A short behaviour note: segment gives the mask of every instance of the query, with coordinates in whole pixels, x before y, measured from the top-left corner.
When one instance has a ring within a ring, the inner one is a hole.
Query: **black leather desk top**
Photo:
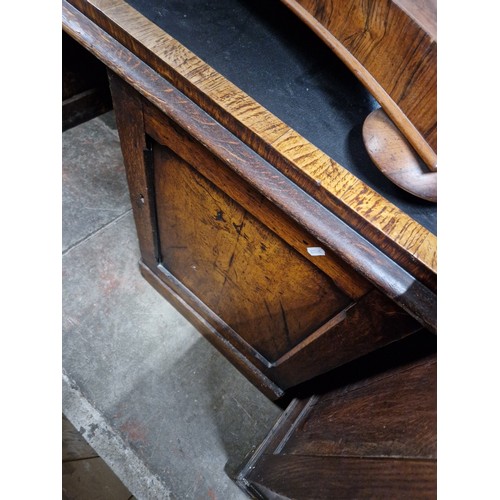
[[[419,199],[405,192],[386,179],[370,160],[362,141],[362,125],[365,118],[378,104],[344,65],[317,37],[277,0],[126,0],[129,4],[176,39],[203,60],[308,140],[433,233],[437,231],[437,205]]]

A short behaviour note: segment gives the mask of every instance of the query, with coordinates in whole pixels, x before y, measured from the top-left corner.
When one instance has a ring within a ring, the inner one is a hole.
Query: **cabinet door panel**
[[[333,281],[242,207],[166,147],[156,144],[153,148],[156,203],[161,261],[164,267],[222,319],[242,338],[270,362],[274,362],[315,331],[349,304],[350,300]]]

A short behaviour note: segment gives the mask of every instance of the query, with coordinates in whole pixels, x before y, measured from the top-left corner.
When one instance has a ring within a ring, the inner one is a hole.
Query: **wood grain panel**
[[[299,391],[300,396],[294,399],[235,479],[238,484],[254,498],[267,499],[396,498],[435,498],[437,482],[436,381],[436,339],[423,333],[400,341],[314,380]]]
[[[272,500],[283,499],[317,500],[346,499],[398,499],[405,498],[429,500],[436,497],[436,465],[434,461],[385,459],[360,459],[348,457],[286,456],[274,455],[264,455],[259,464],[259,468],[251,472],[247,479],[253,488],[263,496],[257,497]]]
[[[436,389],[437,382],[436,365],[435,361],[422,363],[407,369],[380,376],[375,380],[367,380],[340,391],[335,391],[319,399],[308,418],[302,420],[282,450],[285,454],[316,454],[332,456],[348,456],[397,457],[435,459],[437,454]]]
[[[155,264],[150,267],[165,283],[165,287],[159,286],[158,280],[153,280],[151,275],[143,272],[159,291],[171,301],[178,304],[202,328],[202,332],[260,387],[270,388],[269,379],[282,389],[292,386],[415,331],[420,328],[419,324],[405,313],[390,300],[375,290],[358,299],[355,306],[347,306],[333,324],[325,325],[289,350],[272,365],[262,361],[247,341],[243,341],[215,312],[186,289],[178,280],[168,278]],[[277,209],[277,204],[285,209],[295,202],[303,215],[307,214],[316,222],[322,219],[316,212],[316,205],[302,205],[304,193],[297,190],[286,180],[274,185],[266,180],[268,173],[273,180],[277,174],[261,161],[252,161],[234,139],[230,140],[223,131],[208,122],[206,115],[197,115],[194,111],[189,113],[189,122],[181,113],[177,116],[179,123],[172,123],[170,118],[163,114],[152,120],[151,106],[144,100],[143,105],[145,128],[159,140],[167,142],[192,161],[200,171],[222,186],[234,197],[245,204],[244,210],[252,213],[253,205],[261,205],[254,213],[273,226],[280,235],[287,235],[290,229],[286,222],[286,214]],[[360,250],[363,243],[356,234],[346,234],[333,219],[325,226],[337,245],[342,244],[347,251]],[[217,157],[195,139],[202,124],[210,129],[212,142],[219,146],[213,150]],[[340,278],[334,271],[335,281],[343,288],[352,272],[344,262],[345,273]],[[377,264],[377,255],[371,252],[366,264],[372,271]],[[243,182],[244,178],[253,183],[258,182],[260,195]],[[219,213],[220,207],[212,207],[214,219],[224,219],[224,213]],[[177,196],[178,187],[187,183],[178,180],[172,192],[172,198]],[[308,243],[295,235],[291,242],[300,246]],[[157,195],[162,198],[161,182],[156,182]],[[149,200],[155,189],[148,191],[148,206],[155,205],[154,201]],[[236,159],[235,163],[230,162],[230,167],[222,163],[225,158]],[[169,93],[170,104],[174,106],[176,95]],[[261,371],[260,375],[248,366],[248,361]],[[190,136],[182,133],[180,124],[191,132]],[[336,251],[329,245],[324,248],[334,256]],[[202,189],[200,197],[207,198],[206,189]],[[122,85],[125,91],[126,84],[115,81],[114,85]],[[193,314],[193,310],[197,311],[203,318]],[[141,144],[143,140],[139,138],[134,142]],[[235,347],[243,356],[236,355]],[[279,390],[273,389],[273,394],[278,394]],[[130,86],[127,91],[134,94]],[[237,227],[242,223],[235,221]]]
[[[158,145],[154,147],[155,159],[155,188],[162,263],[171,273],[193,292],[245,340],[270,361],[274,361],[287,352],[349,304],[349,298],[338,289],[331,280],[235,202],[168,149]]]

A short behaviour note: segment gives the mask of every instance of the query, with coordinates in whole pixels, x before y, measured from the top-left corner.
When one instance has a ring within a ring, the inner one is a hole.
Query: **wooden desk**
[[[436,333],[436,208],[395,188],[376,171],[362,147],[361,119],[377,105],[340,62],[278,1],[256,6],[251,2],[143,2],[136,0],[63,0],[63,29],[109,67],[111,87],[141,251],[141,273],[163,295],[178,307],[229,360],[269,397],[280,398],[287,389],[396,340],[424,329]]]

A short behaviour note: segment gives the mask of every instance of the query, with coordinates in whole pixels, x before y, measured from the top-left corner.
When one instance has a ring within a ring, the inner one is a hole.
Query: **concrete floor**
[[[137,499],[242,499],[247,497],[229,477],[266,435],[283,410],[261,394],[167,302],[141,277],[138,268],[139,253],[113,111],[63,133],[63,413],[123,482]]]

